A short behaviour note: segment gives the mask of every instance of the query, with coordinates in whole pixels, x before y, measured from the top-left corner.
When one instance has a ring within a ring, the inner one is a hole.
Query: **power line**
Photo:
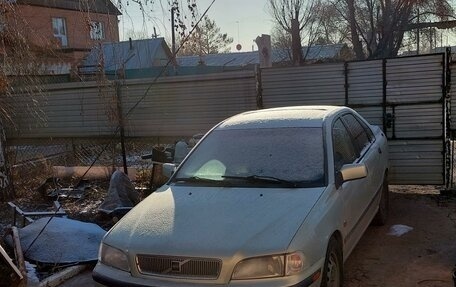
[[[126,117],[128,117],[133,110],[136,109],[139,104],[143,101],[149,92],[152,87],[163,74],[172,62],[176,60],[176,56],[178,53],[188,40],[191,35],[206,15],[215,2],[217,0],[213,0],[193,27],[176,50],[171,59],[169,59],[165,66],[161,69],[160,73],[157,75],[149,86],[144,94],[130,110],[126,113]]]
[[[189,33],[184,39],[176,51],[168,61],[160,72],[154,79],[147,89],[144,94],[136,103],[125,115],[126,118],[131,114],[145,98],[149,92],[152,87],[163,74],[171,63],[175,60],[177,54],[189,38],[199,24],[206,15],[215,2],[217,0],[213,0],[211,3],[194,26]],[[100,153],[98,154],[89,167],[81,177],[78,184],[81,182],[84,177],[90,170],[98,160],[100,157],[115,140],[121,128],[120,123],[116,128],[116,129],[110,141],[104,147]],[[40,236],[53,218],[55,217],[56,213],[52,215],[32,242],[28,247],[25,253],[32,247],[35,242]]]

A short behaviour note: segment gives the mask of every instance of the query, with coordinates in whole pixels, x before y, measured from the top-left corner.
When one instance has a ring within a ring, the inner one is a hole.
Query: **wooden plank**
[[[20,279],[21,280],[25,279],[21,272],[16,266],[13,261],[6,252],[0,244],[0,253],[6,261],[8,264],[18,276]]]
[[[12,226],[14,227],[11,227],[11,231],[13,242],[14,250],[19,271],[22,273],[24,279],[23,284],[26,285],[27,279],[27,273],[25,265],[24,255],[23,253],[18,230],[16,226]]]
[[[39,287],[54,287],[58,286],[64,282],[65,281],[71,278],[80,273],[88,268],[88,265],[79,265],[75,266],[69,267],[55,274],[54,274],[40,282]]]

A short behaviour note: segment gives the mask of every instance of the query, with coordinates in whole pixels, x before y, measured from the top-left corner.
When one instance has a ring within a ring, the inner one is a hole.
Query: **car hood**
[[[154,193],[149,196],[133,209],[118,222],[105,237],[104,242],[109,245],[119,248],[132,254],[177,255],[182,256],[205,257],[231,257],[237,255],[243,257],[285,252],[293,237],[325,188],[299,188],[295,189],[253,188],[201,187],[177,186],[165,186],[162,190]]]

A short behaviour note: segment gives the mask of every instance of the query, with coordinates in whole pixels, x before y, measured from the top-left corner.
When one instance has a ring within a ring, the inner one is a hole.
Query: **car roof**
[[[292,106],[288,107],[276,108],[251,111],[242,113],[234,116],[222,122],[216,129],[240,129],[263,128],[296,127],[322,127],[324,122],[330,118],[334,117],[340,110],[351,110],[345,107],[331,106]]]

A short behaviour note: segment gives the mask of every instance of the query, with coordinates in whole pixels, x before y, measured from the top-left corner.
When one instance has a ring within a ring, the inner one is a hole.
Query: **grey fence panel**
[[[421,141],[417,140],[397,141],[389,141],[390,167],[390,182],[394,184],[442,184],[444,181],[444,173],[442,168],[444,164],[443,159],[443,145],[441,140],[426,141],[426,140]]]
[[[373,104],[380,105],[383,103],[383,75],[382,60],[375,60],[377,61],[353,62],[348,64],[348,91],[349,99],[348,101],[349,105],[369,105]]]
[[[399,106],[395,108],[395,136],[399,138],[418,138],[443,137],[443,119],[442,104],[436,104],[419,105],[405,106]]]
[[[114,88],[110,85],[102,85],[82,83],[74,84],[74,83],[69,84],[47,85],[33,95],[36,99],[30,100],[31,94],[15,94],[7,98],[7,103],[14,118],[14,126],[6,122],[7,130],[7,136],[13,138],[17,137],[22,138],[63,137],[74,137],[103,136],[113,132],[113,124],[109,119],[109,115],[112,104],[112,98],[115,93]],[[30,103],[36,103],[32,107]]]
[[[450,127],[452,130],[456,130],[456,62],[453,62],[450,67],[451,71],[451,85],[450,96],[451,102]]]
[[[441,100],[442,96],[443,64],[443,54],[420,57],[414,57],[391,59],[387,60],[386,64],[387,98],[387,103],[411,103],[437,101]]]
[[[273,107],[297,105],[345,105],[345,91],[344,87],[345,83],[344,68],[344,64],[324,64],[322,65],[313,65],[301,67],[285,68],[263,69],[262,74],[263,102],[265,108]]]
[[[372,125],[374,125],[378,126],[382,129],[383,121],[383,111],[381,107],[361,107],[355,109],[358,113]]]
[[[189,136],[200,133],[204,133],[223,119],[244,111],[256,109],[256,84],[254,72],[244,72],[226,73],[209,76],[193,76],[177,77],[153,83],[135,80],[127,81],[121,92],[123,110],[126,115],[131,109],[126,122],[126,135],[131,137],[152,136],[164,137]],[[141,103],[131,110],[139,101]]]
[[[403,57],[391,59],[388,59],[389,66],[399,68],[405,66],[416,66],[416,69],[420,69],[425,65],[436,65],[436,63],[440,63],[442,66],[443,62],[443,54],[430,54],[432,55],[427,55],[408,57]]]

